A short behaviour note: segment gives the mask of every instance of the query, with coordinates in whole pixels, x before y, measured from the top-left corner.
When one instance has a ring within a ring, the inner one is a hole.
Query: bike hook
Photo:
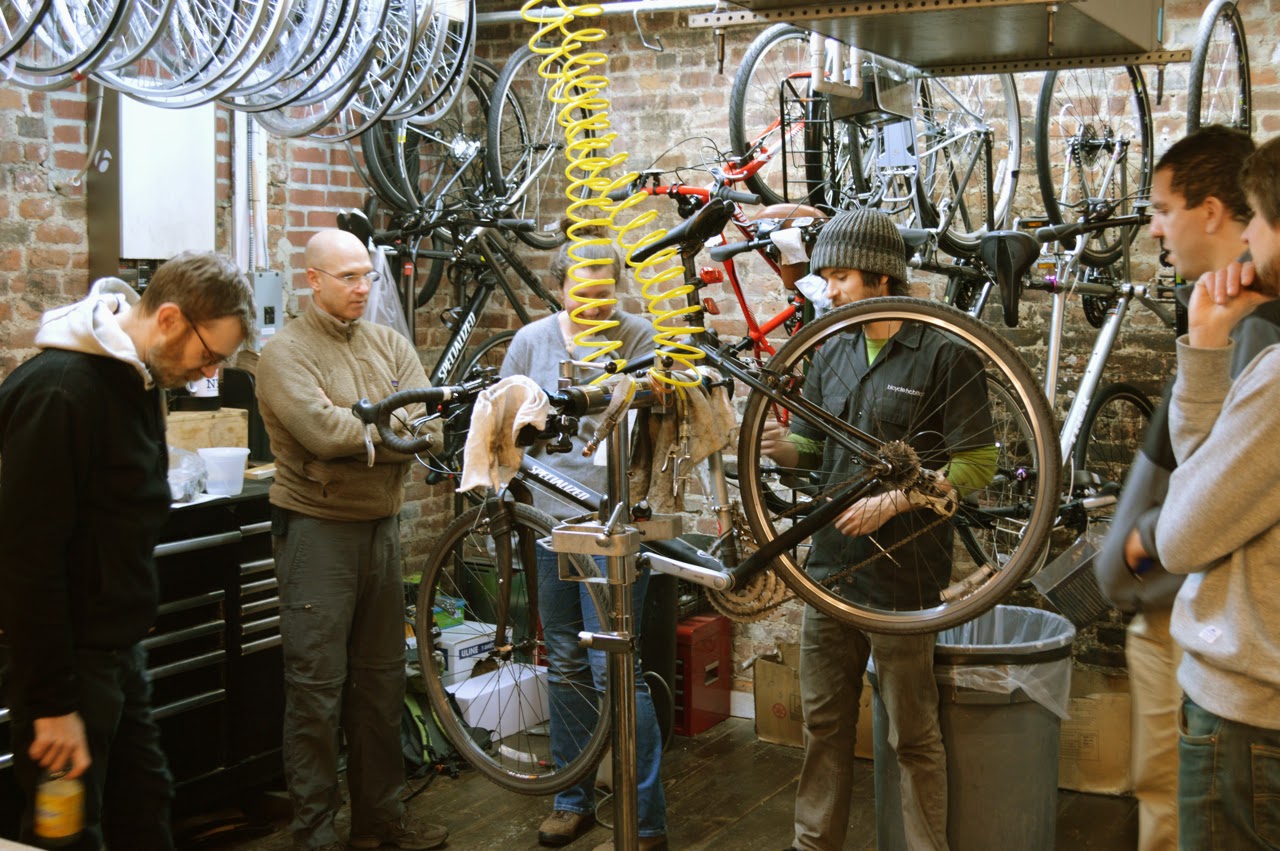
[[[662,41],[661,36],[655,33],[655,43],[650,43],[647,39],[639,20],[639,13],[640,9],[638,7],[633,10],[633,19],[638,34],[644,47],[659,53],[664,52],[665,48]]]

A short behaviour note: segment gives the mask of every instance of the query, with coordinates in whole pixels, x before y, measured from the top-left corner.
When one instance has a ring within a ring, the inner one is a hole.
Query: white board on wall
[[[214,104],[184,109],[166,109],[145,105],[122,95],[120,99],[120,147],[116,159],[120,179],[121,231],[120,257],[134,259],[166,259],[185,249],[215,250],[216,118]]]

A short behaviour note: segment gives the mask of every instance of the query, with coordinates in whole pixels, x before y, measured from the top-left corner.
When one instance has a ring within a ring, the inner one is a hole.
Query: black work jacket
[[[982,365],[971,350],[922,325],[907,323],[889,340],[869,366],[864,336],[859,332],[824,342],[806,376],[804,397],[880,440],[906,440],[918,454],[923,468],[939,471],[949,463],[952,453],[992,445],[994,438]],[[939,590],[950,582],[952,524],[943,522],[895,549],[898,544],[940,518],[932,511],[916,510],[897,515],[869,537],[850,538],[831,525],[814,534],[806,568],[819,579],[864,560],[872,560],[841,581],[839,590],[845,598],[884,609],[916,609],[937,604]],[[863,462],[835,441],[826,441],[821,472],[824,487],[852,478],[863,469]],[[821,432],[796,419],[791,431],[812,440],[822,440]],[[871,539],[891,553],[886,557]]]

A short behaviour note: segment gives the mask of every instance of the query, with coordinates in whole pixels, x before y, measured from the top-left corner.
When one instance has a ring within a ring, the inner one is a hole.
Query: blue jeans
[[[1184,696],[1179,718],[1178,828],[1180,849],[1234,851],[1247,848],[1280,849],[1280,730],[1259,728],[1219,717]]]
[[[550,705],[549,709],[552,753],[557,765],[565,765],[580,753],[595,726],[606,673],[605,652],[580,647],[578,632],[600,630],[599,617],[584,583],[560,580],[556,554],[538,546],[538,600],[544,637],[552,665],[549,674]],[[635,658],[636,694],[636,740],[639,836],[660,836],[666,833],[665,799],[660,777],[661,738],[652,699],[642,676],[638,653]],[[557,794],[553,808],[581,814],[594,814],[594,781],[590,777],[582,783]],[[632,590],[637,638],[649,573],[640,571]],[[605,566],[603,557],[595,558],[603,574]]]

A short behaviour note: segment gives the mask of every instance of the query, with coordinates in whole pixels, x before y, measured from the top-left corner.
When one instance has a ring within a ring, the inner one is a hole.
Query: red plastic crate
[[[719,615],[702,615],[685,618],[677,624],[677,652],[674,691],[674,716],[673,731],[678,735],[693,736],[715,725],[729,716],[732,679],[731,652],[731,625],[728,619]]]

